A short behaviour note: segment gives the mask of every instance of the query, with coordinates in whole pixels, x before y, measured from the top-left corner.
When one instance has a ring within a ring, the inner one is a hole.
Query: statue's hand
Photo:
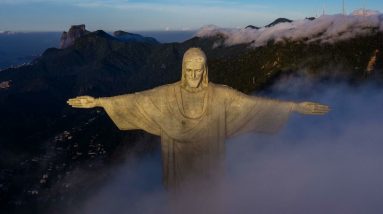
[[[300,102],[302,103],[297,103],[294,107],[294,111],[295,111],[302,114],[319,115],[323,115],[330,111],[330,110],[329,106],[323,105],[318,103],[308,102]]]
[[[75,108],[92,108],[98,106],[97,99],[93,98],[95,97],[87,96],[78,96],[80,97],[73,98],[68,100],[67,103],[71,106]]]

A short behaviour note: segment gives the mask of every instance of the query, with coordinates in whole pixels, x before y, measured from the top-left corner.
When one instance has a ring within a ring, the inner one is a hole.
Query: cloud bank
[[[335,15],[324,15],[311,21],[307,19],[294,21],[290,23],[280,23],[274,26],[268,28],[264,27],[259,29],[226,29],[211,25],[203,27],[197,32],[196,36],[201,37],[211,37],[219,35],[223,35],[225,39],[224,41],[224,45],[229,46],[238,44],[249,43],[256,47],[265,45],[268,41],[273,40],[276,42],[287,40],[294,41],[319,42],[330,43],[350,39],[359,36],[369,35],[378,31],[383,31],[383,14],[377,11],[367,10],[358,10],[348,15],[339,14]]]
[[[216,185],[209,188],[201,188],[197,182],[194,189],[178,194],[175,200],[161,188],[160,155],[127,162],[124,166],[117,167],[111,175],[109,180],[84,201],[80,201],[67,213],[90,213],[94,214],[113,213],[251,213],[264,214],[268,213],[305,214],[339,213],[360,214],[364,213],[375,214],[382,213],[383,181],[383,133],[381,129],[383,98],[383,90],[372,86],[353,88],[346,85],[328,85],[314,84],[306,80],[292,78],[288,78],[275,85],[270,96],[278,98],[299,101],[304,99],[329,104],[333,110],[327,115],[322,117],[293,115],[284,129],[276,135],[263,135],[249,134],[230,139],[227,143],[227,176],[217,178]]]

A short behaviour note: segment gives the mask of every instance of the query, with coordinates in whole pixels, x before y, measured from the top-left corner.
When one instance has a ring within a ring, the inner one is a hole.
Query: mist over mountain
[[[266,28],[275,26],[276,25],[282,23],[291,23],[292,21],[292,20],[284,18],[277,18],[276,20],[269,24],[265,26]]]
[[[266,45],[268,41],[278,42],[291,41],[307,43],[334,43],[359,37],[377,34],[375,33],[383,31],[383,15],[379,12],[367,10],[358,10],[348,15],[339,14],[333,15],[324,15],[314,19],[310,19],[296,20],[294,21],[283,18],[278,19],[263,28],[257,29],[246,28],[244,29],[226,29],[215,26],[205,26],[196,34],[201,37],[213,37],[219,35],[224,38],[222,45],[228,46],[238,44],[245,44],[252,43],[252,46],[258,47]]]
[[[178,81],[181,75],[181,62],[183,54],[190,47],[200,47],[207,53],[210,81],[231,86],[246,93],[268,93],[284,83],[291,77],[298,77],[315,85],[310,87],[296,81],[279,89],[282,98],[290,98],[282,93],[296,87],[301,96],[293,97],[300,100],[303,96],[318,98],[316,85],[329,84],[335,86],[340,82],[355,90],[363,84],[382,85],[383,45],[381,23],[381,15],[361,17],[335,15],[331,17],[326,16],[313,20],[305,20],[276,24],[267,28],[238,30],[215,28],[204,28],[194,37],[181,43],[165,43],[124,40],[117,37],[126,35],[141,39],[146,37],[121,32],[114,36],[101,30],[86,33],[75,38],[69,46],[61,48],[50,48],[27,65],[0,71],[0,179],[0,205],[3,210],[12,211],[48,212],[61,207],[76,207],[79,201],[99,201],[101,198],[91,198],[92,193],[103,188],[105,183],[114,173],[109,167],[124,166],[126,159],[142,160],[149,156],[155,160],[159,159],[159,139],[141,131],[119,131],[102,109],[73,109],[66,104],[66,100],[75,96],[88,95],[98,97],[137,92],[161,85]],[[82,208],[91,213],[96,210],[81,204]],[[151,171],[154,177],[160,178],[160,171]],[[376,89],[374,97],[380,97],[380,89]],[[332,93],[328,92],[325,100],[329,101]],[[146,188],[156,189],[160,186],[153,185]],[[340,92],[335,98],[342,97]]]

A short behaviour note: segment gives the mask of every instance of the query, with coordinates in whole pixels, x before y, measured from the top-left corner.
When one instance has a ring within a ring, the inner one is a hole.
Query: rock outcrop
[[[64,31],[61,36],[60,43],[60,48],[63,49],[73,45],[75,40],[89,33],[90,32],[85,29],[85,25],[83,24],[79,25],[72,25],[68,32]]]

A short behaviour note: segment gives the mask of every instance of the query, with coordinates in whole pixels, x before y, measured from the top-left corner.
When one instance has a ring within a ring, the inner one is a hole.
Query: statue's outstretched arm
[[[102,107],[101,103],[99,99],[100,98],[96,98],[89,96],[80,96],[68,100],[67,103],[71,106],[75,108],[87,108]]]
[[[329,106],[317,103],[311,102],[303,102],[299,103],[295,103],[292,110],[299,113],[303,114],[316,115],[323,115],[330,111],[330,110]]]

